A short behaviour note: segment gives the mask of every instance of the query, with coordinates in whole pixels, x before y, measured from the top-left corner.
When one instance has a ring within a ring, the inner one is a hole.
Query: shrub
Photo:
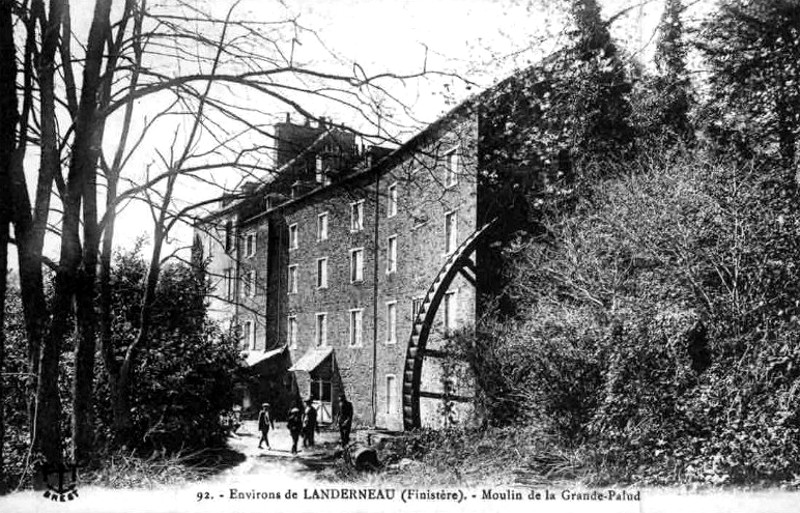
[[[475,371],[488,422],[501,425],[522,419],[554,434],[568,447],[581,447],[589,462],[621,480],[739,482],[789,478],[800,471],[797,397],[800,353],[798,349],[800,277],[796,263],[800,250],[798,192],[781,186],[781,170],[764,163],[741,164],[716,160],[699,150],[689,152],[643,154],[637,161],[617,166],[571,209],[550,209],[541,195],[535,197],[543,234],[519,240],[507,249],[510,272],[507,294],[518,306],[516,318],[484,319],[473,337],[464,335],[459,343]]]

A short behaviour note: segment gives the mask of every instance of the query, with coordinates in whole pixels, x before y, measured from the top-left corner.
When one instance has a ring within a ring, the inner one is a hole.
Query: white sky
[[[264,0],[240,0],[236,11],[241,19],[274,20],[296,15],[299,24],[315,32],[329,52],[307,34],[301,36],[302,45],[295,48],[297,57],[325,70],[356,62],[369,73],[383,72],[410,73],[420,70],[426,61],[427,68],[456,73],[478,85],[470,89],[457,80],[435,77],[411,83],[393,83],[391,92],[402,100],[416,119],[411,121],[395,109],[395,122],[416,127],[401,134],[404,139],[464,99],[547,54],[563,42],[556,37],[564,21],[558,17],[557,0],[287,0],[283,3]],[[612,32],[630,51],[642,55],[645,61],[652,52],[652,37],[662,9],[662,0],[650,0],[637,7],[612,27]],[[149,234],[152,229],[149,213],[142,207],[130,205],[121,213],[115,238],[117,246],[128,246],[139,236]],[[155,158],[155,148],[164,148],[173,129],[164,128],[148,140],[150,147],[131,163],[132,176],[141,176],[146,165]],[[85,31],[90,22],[94,0],[73,0],[73,27],[78,32]],[[193,201],[206,194],[220,194],[186,183],[178,188],[183,201]],[[601,0],[607,17],[626,6],[641,4],[636,0]],[[173,233],[174,244],[188,244],[191,240],[191,229],[183,225]],[[194,0],[224,14],[230,4],[227,0]],[[329,110],[323,105],[314,105],[317,113],[337,117],[336,109]],[[119,126],[112,120],[106,133],[115,133]],[[212,179],[233,185],[218,172]],[[50,244],[50,253],[57,255],[57,248]],[[338,63],[329,53],[339,56]]]

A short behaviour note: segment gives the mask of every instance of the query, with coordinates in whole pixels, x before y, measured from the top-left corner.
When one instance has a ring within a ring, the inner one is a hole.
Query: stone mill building
[[[447,336],[471,328],[502,285],[501,261],[502,240],[525,219],[518,196],[557,170],[543,159],[519,156],[519,139],[508,134],[536,116],[536,102],[520,77],[514,77],[463,103],[397,148],[363,147],[352,132],[327,120],[295,123],[289,118],[274,126],[274,173],[259,183],[249,183],[196,223],[196,237],[213,289],[210,305],[212,314],[238,332],[251,378],[239,391],[245,410],[268,400],[278,418],[300,400],[314,399],[323,422],[335,419],[337,397],[342,392],[353,402],[356,424],[399,429],[469,420],[474,385],[464,367],[455,373],[447,362]]]

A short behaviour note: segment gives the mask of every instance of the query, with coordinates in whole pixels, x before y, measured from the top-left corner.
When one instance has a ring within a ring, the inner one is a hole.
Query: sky
[[[233,11],[236,19],[267,21],[294,19],[302,29],[294,35],[298,42],[293,48],[296,59],[316,69],[349,73],[356,63],[366,74],[386,72],[411,75],[424,69],[445,72],[453,76],[431,75],[419,80],[385,82],[387,92],[399,102],[388,102],[383,126],[403,141],[461,101],[514,72],[537,61],[564,42],[560,34],[565,20],[556,0],[240,0]],[[633,52],[646,61],[652,53],[655,29],[662,10],[662,0],[601,0],[606,18],[633,4],[626,16],[612,26],[612,34]],[[175,132],[178,119],[169,119],[147,137],[128,167],[129,178],[140,180],[159,166],[158,152],[164,154]],[[152,232],[150,213],[140,203],[127,204],[119,216],[115,238],[117,247],[130,247],[136,239]],[[231,188],[242,180],[237,174],[218,170],[199,181],[182,181],[177,188],[178,203],[184,205],[201,198],[219,195],[219,190],[208,184],[213,183]],[[316,114],[334,118],[358,129],[368,129],[366,122],[338,107],[314,100],[307,104]],[[230,103],[260,109],[280,120],[288,110],[285,105],[269,105],[243,91],[231,91]],[[73,0],[72,24],[79,38],[88,31],[94,0]],[[201,6],[223,17],[232,3],[227,0],[190,0],[189,4]],[[173,248],[191,243],[191,228],[187,225],[177,225],[169,242]],[[150,119],[164,104],[164,98],[151,98],[139,106],[139,114]],[[118,134],[121,125],[119,116],[108,123],[107,134]],[[253,132],[232,143],[253,143]],[[57,256],[57,246],[50,240],[47,252]],[[174,59],[164,61],[166,66],[176,66]],[[184,64],[188,71],[195,64],[187,60]],[[187,129],[178,132],[185,137]]]

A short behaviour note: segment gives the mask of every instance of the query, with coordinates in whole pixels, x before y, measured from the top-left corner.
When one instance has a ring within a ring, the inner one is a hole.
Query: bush
[[[715,483],[786,479],[799,472],[798,401],[800,353],[798,349],[800,277],[796,263],[800,252],[798,192],[781,186],[781,170],[765,164],[740,164],[712,159],[700,150],[687,152],[643,154],[638,161],[616,166],[570,210],[550,210],[540,195],[535,201],[544,235],[519,240],[506,250],[511,269],[507,293],[518,306],[517,318],[484,320],[473,338],[465,334],[459,343],[475,371],[488,422],[501,425],[522,419],[556,435],[564,446],[578,449],[610,478],[664,482],[689,480]]]
[[[239,349],[234,337],[223,332],[206,317],[205,295],[206,283],[187,265],[170,265],[162,270],[155,302],[153,322],[146,348],[137,360],[134,374],[136,382],[131,402],[132,408],[133,430],[127,445],[132,449],[157,450],[170,452],[222,444],[225,432],[219,418],[233,405],[233,380],[239,368]],[[117,256],[113,277],[115,309],[113,331],[118,347],[125,348],[138,331],[138,306],[146,268],[140,254],[134,251]],[[97,384],[99,429],[110,437],[112,424],[107,378],[104,374]]]
[[[219,419],[233,404],[233,381],[239,368],[240,353],[233,337],[222,332],[206,315],[204,279],[187,265],[166,265],[163,270],[158,288],[152,329],[145,348],[141,353],[134,370],[136,384],[132,389],[133,431],[127,444],[129,450],[140,454],[173,453],[222,445],[225,433]],[[6,359],[2,377],[5,393],[3,405],[5,417],[4,467],[13,489],[32,461],[28,461],[30,440],[26,399],[29,395],[26,379],[28,369],[27,344],[19,290],[11,287],[7,293],[5,322],[6,342]],[[137,250],[117,255],[113,269],[113,335],[121,357],[137,330],[141,287],[145,274],[144,260]],[[98,355],[94,397],[96,446],[101,458],[121,457],[113,446],[111,402],[106,373],[102,371],[102,360]],[[73,354],[68,343],[60,362],[59,385],[62,402],[61,433],[69,434],[73,369]]]

